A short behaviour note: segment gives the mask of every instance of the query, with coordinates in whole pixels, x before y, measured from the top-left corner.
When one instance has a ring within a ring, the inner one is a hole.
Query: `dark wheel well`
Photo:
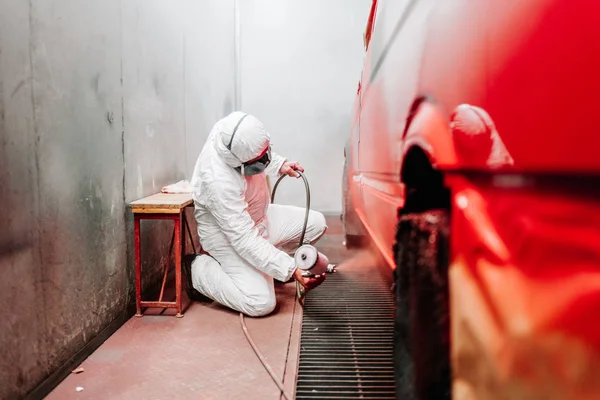
[[[450,193],[448,189],[445,185],[442,173],[433,167],[429,158],[425,152],[420,148],[415,146],[408,151],[404,161],[401,173],[401,180],[406,186],[406,202],[399,215],[411,213],[420,213],[428,210],[439,209],[449,209],[450,205]]]
[[[395,280],[396,311],[395,320],[395,366],[397,399],[426,399],[447,400],[451,398],[451,374],[449,334],[449,306],[448,277],[450,190],[445,186],[442,173],[434,168],[427,154],[420,147],[413,147],[407,152],[400,177],[406,186],[406,201],[399,213],[399,221],[394,252],[396,261]]]

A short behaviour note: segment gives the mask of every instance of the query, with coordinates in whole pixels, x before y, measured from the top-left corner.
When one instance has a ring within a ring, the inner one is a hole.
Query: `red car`
[[[352,130],[346,152],[344,221],[348,246],[367,236],[382,253],[396,279],[396,369],[398,398],[443,399],[600,399],[600,224],[600,0],[374,0],[365,36],[366,56],[353,110]]]

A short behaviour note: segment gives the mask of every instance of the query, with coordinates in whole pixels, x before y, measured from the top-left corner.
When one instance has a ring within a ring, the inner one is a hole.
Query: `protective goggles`
[[[263,156],[258,159],[251,161],[243,163],[242,166],[236,168],[242,175],[247,176],[255,175],[264,172],[271,161],[271,150],[270,145],[268,149]],[[232,153],[231,148],[233,140],[238,128],[247,115],[244,115],[240,120],[235,127],[233,132],[229,143],[227,147]]]

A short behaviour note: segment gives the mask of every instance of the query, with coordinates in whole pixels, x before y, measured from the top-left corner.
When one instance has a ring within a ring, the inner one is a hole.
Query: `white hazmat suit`
[[[286,159],[272,152],[272,159],[265,172],[245,177],[235,168],[260,156],[270,144],[270,136],[258,119],[250,115],[243,119],[231,141],[233,131],[245,114],[240,112],[233,112],[215,124],[197,160],[192,179],[195,214],[201,246],[210,255],[197,255],[192,264],[192,285],[202,294],[228,307],[250,316],[263,316],[273,311],[276,305],[273,278],[285,282],[291,278],[296,268],[293,258],[285,252],[276,248],[299,242],[305,214],[305,208],[282,205],[270,204],[270,195],[265,175],[277,175]],[[327,229],[323,214],[310,210],[305,243],[315,243]],[[227,148],[231,142],[231,151]]]

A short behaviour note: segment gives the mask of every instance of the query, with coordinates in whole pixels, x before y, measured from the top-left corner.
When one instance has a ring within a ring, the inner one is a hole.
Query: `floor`
[[[239,315],[213,303],[192,302],[181,319],[155,311],[149,311],[141,318],[133,317],[80,365],[84,372],[70,374],[46,399],[251,399],[280,399],[281,393],[260,362],[243,334]],[[302,309],[295,300],[295,284],[277,284],[278,309],[272,315],[262,318],[246,318],[246,325],[256,343],[278,376],[283,376],[286,392],[294,394]],[[320,251],[328,255],[332,263],[339,263],[350,258],[354,254],[344,248],[340,217],[328,217],[328,232],[317,245]]]

